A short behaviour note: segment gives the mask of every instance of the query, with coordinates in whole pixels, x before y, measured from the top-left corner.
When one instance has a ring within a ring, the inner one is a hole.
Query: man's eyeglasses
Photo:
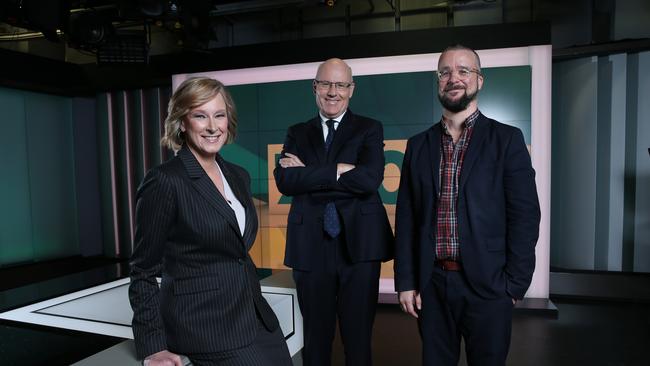
[[[351,87],[355,83],[341,82],[334,82],[314,79],[314,81],[318,89],[323,90],[329,90],[332,85],[334,85],[335,89],[338,91],[343,91]]]
[[[476,69],[464,68],[460,68],[457,70],[457,74],[460,79],[465,80],[469,79],[469,78],[472,73],[476,73],[477,75],[482,76],[481,72]],[[450,80],[453,70],[449,69],[443,69],[445,70],[440,70],[436,72],[439,80],[444,82]]]

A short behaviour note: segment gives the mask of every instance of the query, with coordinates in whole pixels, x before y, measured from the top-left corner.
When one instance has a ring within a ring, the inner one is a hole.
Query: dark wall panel
[[[71,109],[71,98],[31,93],[25,93],[25,110],[28,162],[30,173],[31,211],[33,230],[34,260],[41,260],[75,255],[79,254],[74,171],[74,148]]]
[[[76,192],[78,212],[79,244],[81,256],[93,256],[103,254],[103,245],[101,223],[99,171],[98,158],[95,98],[80,98],[72,99],[73,107],[73,115],[75,150],[75,160]]]

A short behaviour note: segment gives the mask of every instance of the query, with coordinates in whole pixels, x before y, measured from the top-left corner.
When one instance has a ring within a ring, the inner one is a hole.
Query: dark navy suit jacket
[[[284,265],[301,270],[310,270],[314,253],[320,253],[316,249],[322,242],[324,236],[322,222],[325,203],[333,201],[341,218],[348,253],[353,263],[364,261],[384,261],[394,258],[394,240],[386,212],[377,190],[382,182],[385,162],[383,150],[383,127],[379,121],[353,114],[349,109],[338,126],[328,154],[326,154],[320,117],[289,127],[282,154],[287,152],[297,155],[306,166],[298,168],[283,168],[276,164],[274,174],[278,190],[286,196],[292,196],[292,203],[288,218]],[[355,168],[336,179],[337,163],[355,164]]]
[[[464,272],[472,288],[483,298],[496,298],[506,295],[521,300],[529,287],[535,267],[535,247],[539,232],[540,212],[535,180],[535,174],[522,134],[520,130],[488,118],[481,114],[476,123],[465,157],[460,177],[457,207],[460,254]],[[435,259],[437,199],[440,188],[440,160],[441,124],[437,123],[427,130],[409,139],[402,168],[396,213],[396,237],[395,286],[398,291],[415,290],[421,291],[431,278]]]
[[[188,148],[184,146],[174,158],[148,172],[137,192],[135,247],[131,260],[129,297],[134,313],[132,324],[137,354],[140,359],[164,349],[183,354],[194,353],[211,353],[238,348],[250,344],[258,332],[257,312],[268,330],[275,330],[278,326],[277,319],[268,304],[262,296],[255,266],[248,253],[255,240],[258,224],[256,211],[251,198],[249,175],[242,167],[224,161],[218,154],[216,160],[234,193],[246,210],[245,233],[241,234],[233,211]],[[160,290],[155,277],[162,274]]]

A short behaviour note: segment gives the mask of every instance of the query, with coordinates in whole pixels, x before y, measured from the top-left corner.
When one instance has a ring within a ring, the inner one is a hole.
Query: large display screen
[[[260,230],[251,254],[258,266],[268,268],[283,268],[286,222],[291,199],[280,194],[275,186],[272,173],[288,127],[316,116],[318,112],[312,90],[312,81],[319,63],[298,64],[176,75],[172,78],[174,90],[184,79],[195,76],[209,76],[225,83],[234,98],[239,118],[238,135],[236,141],[222,149],[222,157],[246,168],[252,177],[252,189],[260,221]],[[548,259],[550,183],[550,92],[551,46],[534,46],[503,49],[479,50],[484,78],[484,85],[479,95],[479,108],[487,116],[522,129],[536,170],[542,215],[541,233],[537,248],[537,270],[527,296],[548,298]],[[401,166],[407,139],[439,121],[442,111],[436,95],[436,78],[434,72],[440,53],[345,60],[351,66],[356,85],[350,108],[356,113],[382,121],[384,128],[386,165],[383,183],[379,189],[393,225]],[[392,261],[382,265],[382,288],[384,292],[392,290]]]

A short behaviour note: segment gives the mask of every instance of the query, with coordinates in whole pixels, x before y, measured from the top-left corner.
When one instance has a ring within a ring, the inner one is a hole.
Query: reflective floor
[[[560,313],[557,319],[522,314],[514,316],[513,335],[508,365],[545,366],[582,365],[625,366],[650,365],[650,303],[591,301],[580,301],[552,298]],[[127,273],[126,264],[111,260],[72,258],[67,260],[20,267],[0,269],[0,311],[8,310],[124,277]],[[12,322],[2,321],[0,325],[0,365],[68,365],[123,341],[118,338]],[[421,345],[415,321],[400,312],[395,305],[379,305],[373,340],[374,366],[403,365],[419,365]],[[343,365],[343,350],[338,336],[333,346],[333,365]],[[462,359],[460,365],[466,365]]]
[[[122,277],[128,273],[126,264],[113,260],[72,258],[64,260],[11,268],[0,269],[0,312],[12,309],[111,281]],[[2,321],[0,325],[0,365],[69,365],[116,344],[124,339],[82,332],[78,332],[14,322]]]

